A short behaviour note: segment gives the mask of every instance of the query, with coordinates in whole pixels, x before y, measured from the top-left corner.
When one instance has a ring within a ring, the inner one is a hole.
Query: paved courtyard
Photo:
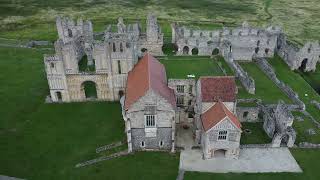
[[[222,157],[209,160],[202,160],[202,152],[199,150],[185,150],[181,152],[179,169],[187,171],[211,172],[222,173],[234,172],[238,173],[243,172],[251,173],[266,172],[303,172],[299,166],[290,152],[288,148],[245,148],[240,150],[240,156],[238,160],[232,159],[226,159]]]

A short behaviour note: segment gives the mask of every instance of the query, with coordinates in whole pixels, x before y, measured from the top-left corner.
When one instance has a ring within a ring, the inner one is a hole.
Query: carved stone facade
[[[137,61],[139,55],[142,55],[141,49],[145,50],[155,55],[162,55],[163,35],[157,22],[157,18],[152,15],[148,15],[147,22],[146,33],[142,32],[139,23],[125,25],[122,18],[119,18],[116,32],[113,32],[110,24],[102,35],[102,39],[94,39],[93,28],[91,22],[80,19],[76,22],[68,18],[57,18],[56,22],[59,38],[55,43],[55,55],[45,55],[44,60],[50,92],[52,102],[61,102],[84,101],[92,99],[112,101],[119,100],[124,93],[127,79],[127,75]],[[86,95],[86,83],[91,83],[96,95],[90,97]]]

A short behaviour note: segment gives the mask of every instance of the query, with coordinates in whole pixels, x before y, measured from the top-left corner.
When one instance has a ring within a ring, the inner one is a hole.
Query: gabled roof
[[[167,81],[165,69],[163,65],[159,61],[149,54],[146,54],[134,67],[128,74],[126,91],[125,104],[125,109],[127,109],[140,98],[145,95],[147,91],[151,89],[157,93],[165,99],[175,108],[176,104],[175,94],[173,89],[170,89],[167,85]]]
[[[200,78],[201,88],[201,96],[202,102],[217,102],[219,99],[223,102],[235,102],[236,100],[236,87],[235,78],[232,76],[218,76],[214,77],[202,77]]]
[[[220,101],[219,101],[208,110],[203,114],[201,116],[202,125],[204,129],[206,132],[216,125],[221,121],[228,117],[235,126],[239,129],[241,129],[241,124],[240,122],[234,114],[228,110],[224,104]]]

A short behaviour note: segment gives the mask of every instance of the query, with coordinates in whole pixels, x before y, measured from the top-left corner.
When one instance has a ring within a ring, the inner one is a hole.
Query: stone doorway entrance
[[[226,153],[226,150],[223,149],[219,149],[214,151],[213,149],[212,152],[211,157],[217,158],[221,158],[219,157],[224,158]]]

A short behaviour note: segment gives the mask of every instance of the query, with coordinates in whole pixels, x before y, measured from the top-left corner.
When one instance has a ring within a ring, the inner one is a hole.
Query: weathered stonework
[[[311,71],[315,71],[317,63],[320,62],[320,46],[318,41],[310,42],[305,43],[302,47],[300,47],[288,41],[286,36],[282,33],[281,33],[278,38],[277,47],[276,51],[279,56],[287,63],[291,70],[295,70],[300,68],[302,70],[306,72]]]
[[[237,116],[240,122],[259,122],[263,120],[259,118],[260,108],[258,107],[239,107],[239,105],[236,109]]]
[[[266,106],[260,105],[261,109],[264,114],[264,123],[263,127],[265,131],[270,138],[272,138],[272,147],[277,147],[284,146],[293,147],[296,137],[296,133],[292,126],[294,118],[293,116],[286,105],[281,101],[279,101],[279,103],[276,108],[264,107]]]
[[[101,34],[102,39],[98,40],[94,39],[93,28],[91,22],[80,19],[76,22],[68,18],[57,18],[56,22],[59,38],[55,43],[55,55],[45,55],[44,60],[50,92],[51,102],[61,102],[84,101],[91,99],[85,96],[84,87],[84,82],[91,82],[95,84],[96,92],[97,95],[96,100],[102,100],[113,101],[118,100],[124,94],[128,72],[132,69],[137,60],[139,55],[142,55],[141,48],[155,55],[162,55],[163,35],[157,22],[157,18],[150,14],[147,19],[147,32],[143,33],[140,28],[140,24],[129,24],[127,27],[123,22],[122,18],[119,18],[116,32],[112,31],[111,25]],[[80,62],[83,58],[87,58],[86,66],[95,67],[89,72],[80,70]]]
[[[218,49],[220,54],[225,55],[223,54],[232,53],[233,60],[246,60],[251,61],[253,57],[271,57],[274,55],[274,51],[277,44],[277,38],[281,30],[279,27],[269,27],[265,29],[254,28],[249,26],[245,21],[242,26],[234,29],[225,28],[221,30],[210,31],[206,30],[195,30],[184,27],[179,26],[176,24],[172,24],[172,42],[177,44],[178,48],[177,55],[184,55],[188,54],[191,55],[193,49],[198,49],[198,55],[204,55],[209,56],[213,54],[215,49]],[[227,48],[223,47],[225,43],[230,45]]]

